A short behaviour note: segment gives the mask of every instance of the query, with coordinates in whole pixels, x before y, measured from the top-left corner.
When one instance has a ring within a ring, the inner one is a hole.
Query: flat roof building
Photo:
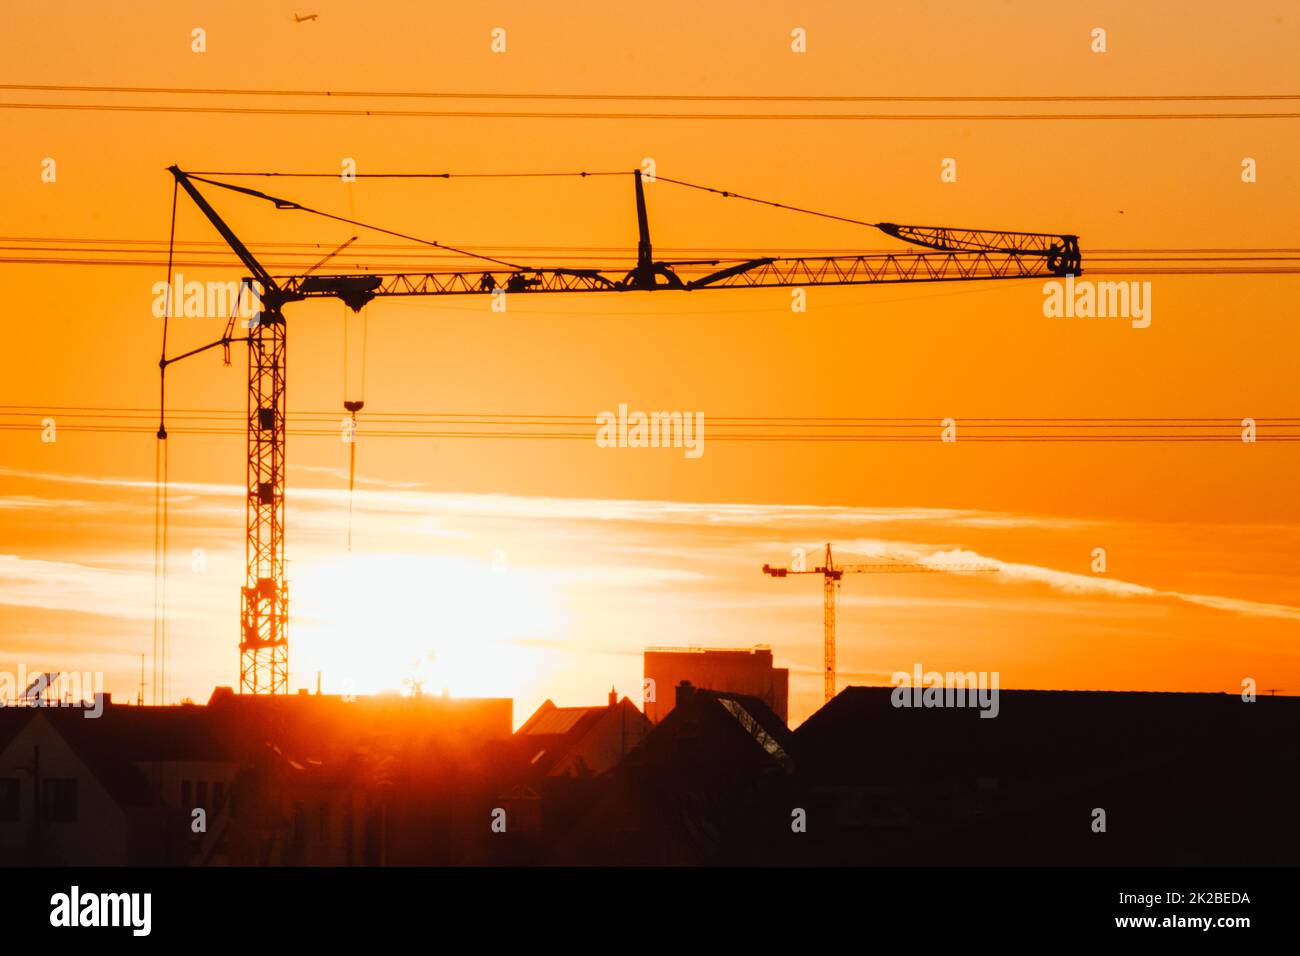
[[[657,725],[675,706],[675,688],[684,681],[699,689],[757,697],[784,722],[788,723],[788,668],[774,668],[771,648],[764,644],[747,649],[733,649],[682,647],[649,647],[644,651],[645,713],[651,722]]]

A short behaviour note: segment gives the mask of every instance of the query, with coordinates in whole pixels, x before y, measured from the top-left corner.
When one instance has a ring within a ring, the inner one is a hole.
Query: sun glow
[[[366,694],[387,691],[439,693],[445,690],[456,696],[525,696],[544,682],[554,663],[542,644],[553,639],[561,623],[551,593],[523,571],[493,569],[491,562],[421,554],[384,552],[346,555],[301,563],[293,571],[290,587],[295,664],[294,685],[300,687],[312,685],[319,670],[325,692]]]

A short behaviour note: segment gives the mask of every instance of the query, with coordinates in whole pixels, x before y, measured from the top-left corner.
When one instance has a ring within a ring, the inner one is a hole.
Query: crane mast
[[[260,309],[249,322],[246,336],[235,336],[233,318],[220,340],[159,362],[163,375],[169,365],[216,347],[243,341],[248,345],[246,531],[246,575],[241,591],[240,642],[240,693],[282,694],[289,693],[289,605],[285,566],[286,323],[284,305],[311,298],[337,298],[356,311],[377,297],[498,294],[615,293],[634,291],[705,291],[711,289],[987,280],[1076,275],[1082,271],[1078,236],[874,223],[881,232],[928,251],[816,257],[755,257],[726,262],[719,260],[658,261],[653,256],[642,171],[633,170],[638,231],[637,264],[628,272],[575,267],[525,268],[466,253],[505,268],[456,271],[271,276],[195,185],[201,183],[273,203],[277,209],[313,211],[292,201],[187,172],[174,165],[167,170],[231,248],[249,273],[240,286],[258,296]],[[835,588],[844,569],[834,569],[828,544],[824,571],[825,661],[827,699],[834,693]],[[684,265],[717,267],[695,278],[685,280],[675,268]],[[167,439],[165,427],[160,424],[158,439]]]
[[[246,579],[241,591],[240,692],[273,694],[288,693],[288,591],[284,565],[286,338],[286,323],[279,309],[264,309],[249,333],[246,532]]]

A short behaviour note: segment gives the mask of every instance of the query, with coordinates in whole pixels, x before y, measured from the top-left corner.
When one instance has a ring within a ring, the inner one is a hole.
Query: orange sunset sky
[[[103,671],[107,691],[133,701],[153,632],[154,424],[161,324],[151,313],[154,283],[164,280],[172,181],[164,168],[338,172],[345,157],[365,172],[632,170],[651,157],[659,174],[864,220],[1078,233],[1086,271],[1152,283],[1152,324],[1043,317],[1043,281],[809,288],[807,313],[792,314],[788,289],[514,298],[500,315],[485,296],[380,300],[352,319],[335,300],[289,305],[289,417],[316,412],[324,435],[289,435],[287,508],[292,686],[379,692],[417,675],[427,689],[514,697],[516,723],[542,702],[600,703],[611,684],[636,698],[645,645],[770,646],[791,675],[792,723],[821,705],[821,593],[817,578],[771,580],[758,569],[831,541],[846,562],[962,551],[1005,563],[1001,575],[851,576],[839,596],[839,683],[884,683],[895,670],[998,670],[1003,687],[1239,691],[1243,679],[1300,694],[1300,520],[1297,443],[897,443],[712,441],[695,461],[676,450],[597,448],[595,416],[618,407],[702,411],[707,418],[857,416],[951,418],[1295,418],[1300,274],[1145,274],[1121,250],[1284,250],[1294,245],[1300,213],[1300,119],[699,119],[682,114],[1293,112],[1297,103],[931,103],[440,99],[13,89],[17,85],[269,90],[791,96],[1015,96],[1296,94],[1300,12],[1293,3],[768,3],[483,3],[6,4],[0,38],[0,266],[7,317],[0,369],[0,670]],[[243,574],[245,349],[225,368],[218,349],[169,370],[168,406],[215,414],[232,434],[189,434],[173,419],[168,594],[171,702],[238,681],[238,603]],[[239,180],[326,210],[470,249],[568,262],[635,255],[632,177],[584,179]],[[875,231],[658,184],[646,187],[656,251],[679,259],[739,250],[877,250],[891,245]],[[305,269],[356,231],[210,188],[205,193],[275,273]],[[592,440],[366,438],[367,419],[411,413],[558,415],[590,420]],[[176,220],[180,268],[188,279],[239,279],[243,270],[184,196]],[[661,118],[328,115],[270,111],[366,110],[671,114]],[[336,429],[344,398],[363,398],[349,555],[347,451]],[[218,338],[223,318],[173,320],[171,353]],[[375,269],[388,237],[365,234],[339,262]],[[388,249],[390,267],[451,268],[446,253]],[[223,107],[226,112],[27,108],[33,105]],[[94,431],[109,413],[139,430]],[[1090,52],[1092,28],[1107,29],[1108,52]],[[1242,183],[1242,157],[1257,160],[1258,182]],[[807,30],[807,53],[790,51],[794,27]],[[942,159],[956,159],[957,182],[940,182]],[[59,423],[57,442],[40,440],[44,417]],[[507,30],[506,53],[491,52],[494,27]],[[1090,570],[1095,547],[1108,553],[1106,574]],[[206,30],[207,52],[191,52],[193,28]],[[43,159],[57,161],[57,181],[42,182]]]

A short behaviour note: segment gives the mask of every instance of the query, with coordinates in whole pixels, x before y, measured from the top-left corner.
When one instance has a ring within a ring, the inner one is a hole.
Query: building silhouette
[[[644,653],[645,702],[646,716],[657,725],[675,706],[674,688],[684,681],[697,688],[751,696],[759,699],[783,721],[788,721],[788,669],[773,667],[772,650],[765,645],[757,645],[749,649],[726,649],[683,647],[648,648]]]
[[[899,707],[896,687],[848,687],[794,731],[763,697],[680,682],[672,687],[673,706],[654,724],[625,696],[594,706],[560,707],[548,700],[513,733],[511,701],[426,697],[239,696],[219,688],[205,706],[125,707],[106,701],[102,717],[88,720],[81,709],[52,706],[0,708],[0,864],[5,865],[781,865],[1293,865],[1300,857],[1300,766],[1290,745],[1300,728],[1300,697],[1265,696],[1250,702],[1229,694],[1001,690],[995,718],[971,706]]]

